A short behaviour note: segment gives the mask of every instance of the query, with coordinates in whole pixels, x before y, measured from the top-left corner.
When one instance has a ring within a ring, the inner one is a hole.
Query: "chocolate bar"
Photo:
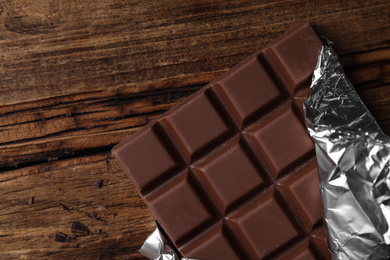
[[[204,260],[231,259],[329,259],[323,222],[314,146],[305,128],[302,109],[302,103],[308,93],[311,78],[322,43],[309,24],[304,23],[290,31],[281,38],[250,57],[115,147],[113,153],[127,174],[155,217],[182,257],[194,258]]]

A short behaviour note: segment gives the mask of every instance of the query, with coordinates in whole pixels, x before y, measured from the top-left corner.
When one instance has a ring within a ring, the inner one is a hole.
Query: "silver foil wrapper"
[[[310,95],[304,103],[305,112],[308,130],[316,145],[316,150],[324,217],[327,230],[329,247],[332,259],[387,259],[390,255],[390,138],[383,133],[373,117],[363,103],[344,73],[337,57],[329,46],[324,46],[320,54],[313,76]]]
[[[169,241],[165,239],[163,234],[157,226],[155,231],[150,235],[148,237],[139,251],[140,253],[149,259],[154,260],[195,260],[197,259],[184,258],[180,258],[175,252]]]

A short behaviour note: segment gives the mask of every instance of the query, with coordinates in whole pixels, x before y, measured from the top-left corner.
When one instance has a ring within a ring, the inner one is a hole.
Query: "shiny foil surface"
[[[175,252],[172,248],[169,242],[169,241],[166,240],[161,232],[158,227],[157,227],[155,231],[150,235],[148,237],[139,251],[140,253],[149,259],[154,260],[197,260],[195,259],[185,258],[181,258],[177,256]]]
[[[309,97],[304,103],[305,114],[309,133],[315,142],[320,182],[320,186],[329,246],[332,259],[387,259],[390,255],[390,173],[390,138],[383,133],[373,117],[363,103],[344,73],[336,55],[330,47],[326,45],[322,49],[314,73]]]

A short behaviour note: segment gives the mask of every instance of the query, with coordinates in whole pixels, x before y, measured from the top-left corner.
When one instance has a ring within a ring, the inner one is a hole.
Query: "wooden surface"
[[[0,0],[0,259],[144,259],[137,252],[145,238],[154,228],[154,219],[109,151],[114,145],[189,95],[280,35],[289,28],[303,20],[310,21],[318,33],[326,36],[332,40],[348,75],[364,101],[386,133],[390,134],[390,5],[389,0],[379,1],[283,1],[161,0],[157,1],[89,0]],[[70,226],[73,221],[78,221],[88,226],[92,234],[78,237],[74,243],[54,242],[55,233],[59,231],[70,235]],[[94,187],[94,180],[105,180],[101,188]],[[34,203],[28,203],[33,196]]]

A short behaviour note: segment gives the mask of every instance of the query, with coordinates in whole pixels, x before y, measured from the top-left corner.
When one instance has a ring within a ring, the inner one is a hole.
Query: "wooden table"
[[[105,0],[0,0],[0,255],[0,259],[144,259],[137,251],[148,234],[154,230],[154,219],[110,152],[113,146],[171,107],[226,71],[247,56],[265,45],[302,20],[310,21],[319,34],[324,35],[332,40],[347,74],[364,101],[386,133],[390,134],[390,1],[302,1],[269,1],[176,0],[143,1]],[[70,226],[75,220],[89,227],[91,235],[78,237],[75,242],[61,243],[53,241],[57,231],[70,235]],[[94,185],[96,180],[104,180],[100,189]]]

